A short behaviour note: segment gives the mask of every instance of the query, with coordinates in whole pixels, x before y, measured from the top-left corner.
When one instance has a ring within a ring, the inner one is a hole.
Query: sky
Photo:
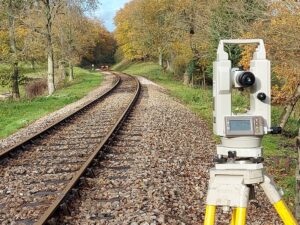
[[[101,19],[106,27],[109,31],[113,31],[115,28],[115,26],[113,22],[113,19],[116,14],[117,11],[125,5],[125,3],[131,1],[129,0],[100,0],[101,4],[100,6],[99,4],[99,8],[96,13],[95,13],[97,17]]]

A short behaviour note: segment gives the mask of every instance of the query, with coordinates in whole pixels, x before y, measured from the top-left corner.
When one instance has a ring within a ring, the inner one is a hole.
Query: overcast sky
[[[113,19],[117,11],[125,5],[125,3],[131,1],[129,0],[100,0],[101,4],[100,6],[99,4],[99,8],[96,13],[96,16],[101,18],[101,19],[106,27],[109,31],[113,31],[115,28],[113,21]]]

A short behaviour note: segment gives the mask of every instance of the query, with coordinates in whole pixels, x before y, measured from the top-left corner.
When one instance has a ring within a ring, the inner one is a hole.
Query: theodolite
[[[266,59],[266,53],[263,40],[259,39],[239,39],[235,40],[221,40],[218,47],[217,54],[217,58],[213,65],[213,88],[214,110],[213,115],[214,133],[221,137],[221,144],[217,146],[217,156],[215,160],[215,167],[210,170],[210,178],[206,203],[205,225],[215,225],[216,206],[221,206],[224,211],[232,210],[232,214],[231,225],[242,225],[246,224],[246,214],[249,201],[255,196],[254,189],[255,184],[262,187],[269,200],[274,206],[279,215],[285,224],[292,225],[296,225],[297,222],[281,198],[282,194],[277,188],[272,180],[266,173],[263,166],[262,141],[263,136],[268,133],[278,133],[280,128],[271,128],[271,68],[270,61]],[[236,68],[232,68],[232,63],[224,49],[224,44],[256,44],[257,46],[250,64],[250,69],[246,71]],[[238,114],[233,113],[232,106],[232,93],[234,89],[247,90],[249,94],[250,102],[250,107],[246,113]]]

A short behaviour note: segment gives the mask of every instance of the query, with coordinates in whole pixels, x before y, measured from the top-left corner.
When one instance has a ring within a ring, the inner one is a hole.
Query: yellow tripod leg
[[[211,205],[207,205],[206,207],[206,211],[204,225],[214,225],[215,223],[215,222],[216,206]]]
[[[230,225],[236,225],[236,208],[233,208],[232,212],[232,216]]]
[[[237,208],[236,210],[236,214],[235,225],[246,225],[246,218],[247,208]]]
[[[288,208],[283,200],[278,201],[278,202],[273,204],[277,212],[284,223],[286,225],[297,225],[297,221],[296,220]]]

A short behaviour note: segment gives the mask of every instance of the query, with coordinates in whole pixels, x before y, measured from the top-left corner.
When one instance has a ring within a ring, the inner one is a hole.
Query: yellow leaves
[[[9,49],[8,42],[9,42],[8,37],[8,32],[3,30],[0,30],[0,55],[7,55],[9,53]]]
[[[1,29],[0,32],[0,60],[8,60],[11,56],[12,58],[11,51],[11,50],[9,38],[9,32],[7,27],[4,27],[4,29]],[[29,30],[17,24],[15,24],[15,36],[16,44],[18,49],[23,49],[25,44],[24,42],[29,33]],[[18,57],[21,57],[21,54],[23,53],[18,52]]]
[[[279,63],[273,67],[273,71],[276,75],[276,77],[279,81],[280,82],[279,84],[275,84],[272,89],[273,93],[273,101],[277,103],[280,103],[288,101],[292,96],[298,85],[300,81],[300,68],[295,67],[290,64],[286,62],[281,62],[283,63]],[[280,85],[281,82],[284,85]]]

